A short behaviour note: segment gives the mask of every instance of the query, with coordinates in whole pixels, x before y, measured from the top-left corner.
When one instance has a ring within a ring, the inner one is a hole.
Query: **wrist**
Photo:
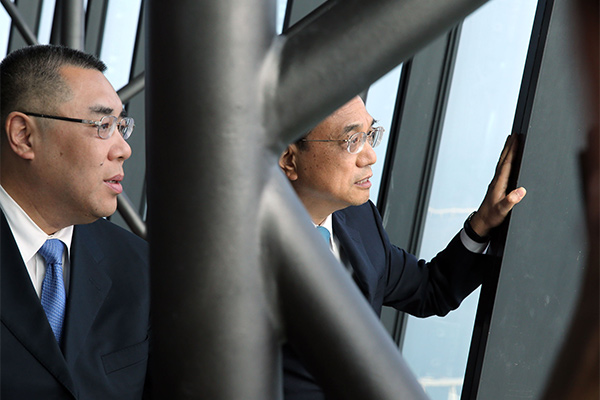
[[[487,243],[490,238],[488,233],[481,235],[474,230],[472,223],[473,217],[477,214],[474,212],[469,215],[464,224],[464,230],[468,237],[474,241],[478,243]]]

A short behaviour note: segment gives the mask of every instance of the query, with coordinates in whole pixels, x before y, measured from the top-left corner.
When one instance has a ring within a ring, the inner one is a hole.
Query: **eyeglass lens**
[[[372,147],[376,147],[380,143],[381,139],[381,129],[375,128],[367,133],[363,132],[356,133],[349,138],[348,143],[348,150],[351,154],[355,154],[359,152],[363,149],[365,143],[367,140]]]
[[[124,139],[128,139],[132,133],[133,127],[133,119],[128,117],[123,119],[119,122],[117,127],[117,117],[111,116],[103,116],[98,125],[98,134],[101,138],[106,139],[110,138],[114,132],[116,127]]]

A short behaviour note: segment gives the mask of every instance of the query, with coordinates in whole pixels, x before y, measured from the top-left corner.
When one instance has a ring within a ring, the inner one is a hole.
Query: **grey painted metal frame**
[[[84,23],[85,19],[84,14],[84,7],[83,0],[63,0],[63,5],[62,9],[63,15],[61,28],[61,43],[66,46],[80,50],[84,50],[85,35],[84,32]]]
[[[396,107],[396,112],[392,124],[378,204],[386,230],[392,242],[412,254],[419,254],[421,241],[442,131],[442,123],[444,119],[461,29],[459,25],[429,44],[403,65],[403,70]],[[406,315],[390,307],[383,307],[382,320],[398,345],[402,347],[406,321]]]
[[[318,8],[327,2],[327,0],[302,0],[298,1],[292,0],[288,0],[287,5],[283,28],[285,32],[290,27],[294,25]],[[331,2],[326,5],[334,4]]]
[[[14,25],[21,35],[24,41],[29,45],[37,44],[38,42],[35,33],[31,30],[27,21],[21,13],[14,3],[9,0],[0,0],[0,1],[11,18]]]
[[[39,28],[41,8],[41,0],[20,0],[14,4],[6,0],[2,0],[3,5],[15,23],[11,26],[8,50],[11,51],[29,45],[37,43],[37,33]]]
[[[87,3],[85,23],[85,51],[91,54],[100,55],[101,50],[104,37],[104,31],[108,6],[108,0],[88,0]]]
[[[83,0],[56,0],[53,22],[50,40],[51,43],[63,45],[81,50],[84,50],[85,40],[85,17],[83,4]]]
[[[148,1],[146,98],[148,122],[148,218],[151,249],[155,344],[152,357],[156,398],[265,399],[281,398],[279,344],[286,339],[298,347],[326,391],[346,399],[416,399],[425,397],[399,355],[397,349],[345,271],[313,232],[309,217],[278,168],[276,159],[284,147],[358,92],[481,5],[484,1],[383,0],[374,2],[351,0],[336,3],[279,37],[275,35],[274,1],[225,0],[211,3],[187,0],[175,8],[160,1]]]
[[[586,47],[572,45],[580,42],[578,20],[574,17],[579,3],[569,0],[547,0],[539,2],[539,24],[534,30],[518,104],[513,131],[524,135],[523,156],[516,179],[528,189],[528,199],[512,211],[494,303],[476,398],[488,400],[504,399],[541,398],[551,368],[575,311],[583,273],[588,265],[585,213],[582,195],[580,154],[589,129],[598,126],[597,109],[589,108],[590,81],[584,72],[588,71],[584,54]]]
[[[394,243],[413,254],[419,253],[423,227],[429,201],[430,189],[432,183],[453,70],[460,34],[460,27],[456,27],[427,46],[404,65],[399,103],[401,107],[394,120],[392,130],[398,130],[397,140],[390,145],[386,162],[386,170],[384,176],[386,191],[380,194],[379,206],[387,232]]]

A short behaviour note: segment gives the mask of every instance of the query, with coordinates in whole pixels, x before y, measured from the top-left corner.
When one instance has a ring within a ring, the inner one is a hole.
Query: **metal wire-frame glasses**
[[[380,144],[385,130],[383,127],[380,126],[371,128],[368,132],[356,132],[347,139],[300,139],[304,142],[347,142],[347,151],[352,154],[356,154],[362,151],[366,142],[374,148]]]
[[[117,128],[122,136],[126,140],[130,137],[134,127],[134,119],[130,117],[124,117],[119,120],[117,117],[110,115],[103,116],[99,121],[80,119],[58,116],[28,112],[23,112],[24,114],[35,117],[59,120],[85,124],[96,126],[98,135],[101,139],[106,139],[110,138]]]

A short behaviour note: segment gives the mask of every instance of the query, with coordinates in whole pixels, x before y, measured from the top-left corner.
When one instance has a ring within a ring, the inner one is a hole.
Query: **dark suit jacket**
[[[354,280],[376,313],[380,315],[383,304],[419,317],[435,315],[443,316],[459,306],[460,302],[481,284],[486,266],[492,263],[491,257],[470,252],[462,245],[458,234],[447,247],[428,263],[391,244],[382,224],[381,218],[375,206],[370,202],[360,206],[347,208],[333,214],[333,229],[341,248],[354,270]],[[290,345],[283,346],[284,392],[285,400],[314,400],[325,399],[319,385],[303,365],[301,358]]]
[[[0,277],[1,281],[0,374],[0,396],[2,400],[25,399],[141,399],[143,393],[148,358],[150,305],[148,251],[147,242],[103,219],[88,225],[75,226],[72,240],[70,284],[63,333],[62,353],[54,337],[4,215],[0,212]]]

